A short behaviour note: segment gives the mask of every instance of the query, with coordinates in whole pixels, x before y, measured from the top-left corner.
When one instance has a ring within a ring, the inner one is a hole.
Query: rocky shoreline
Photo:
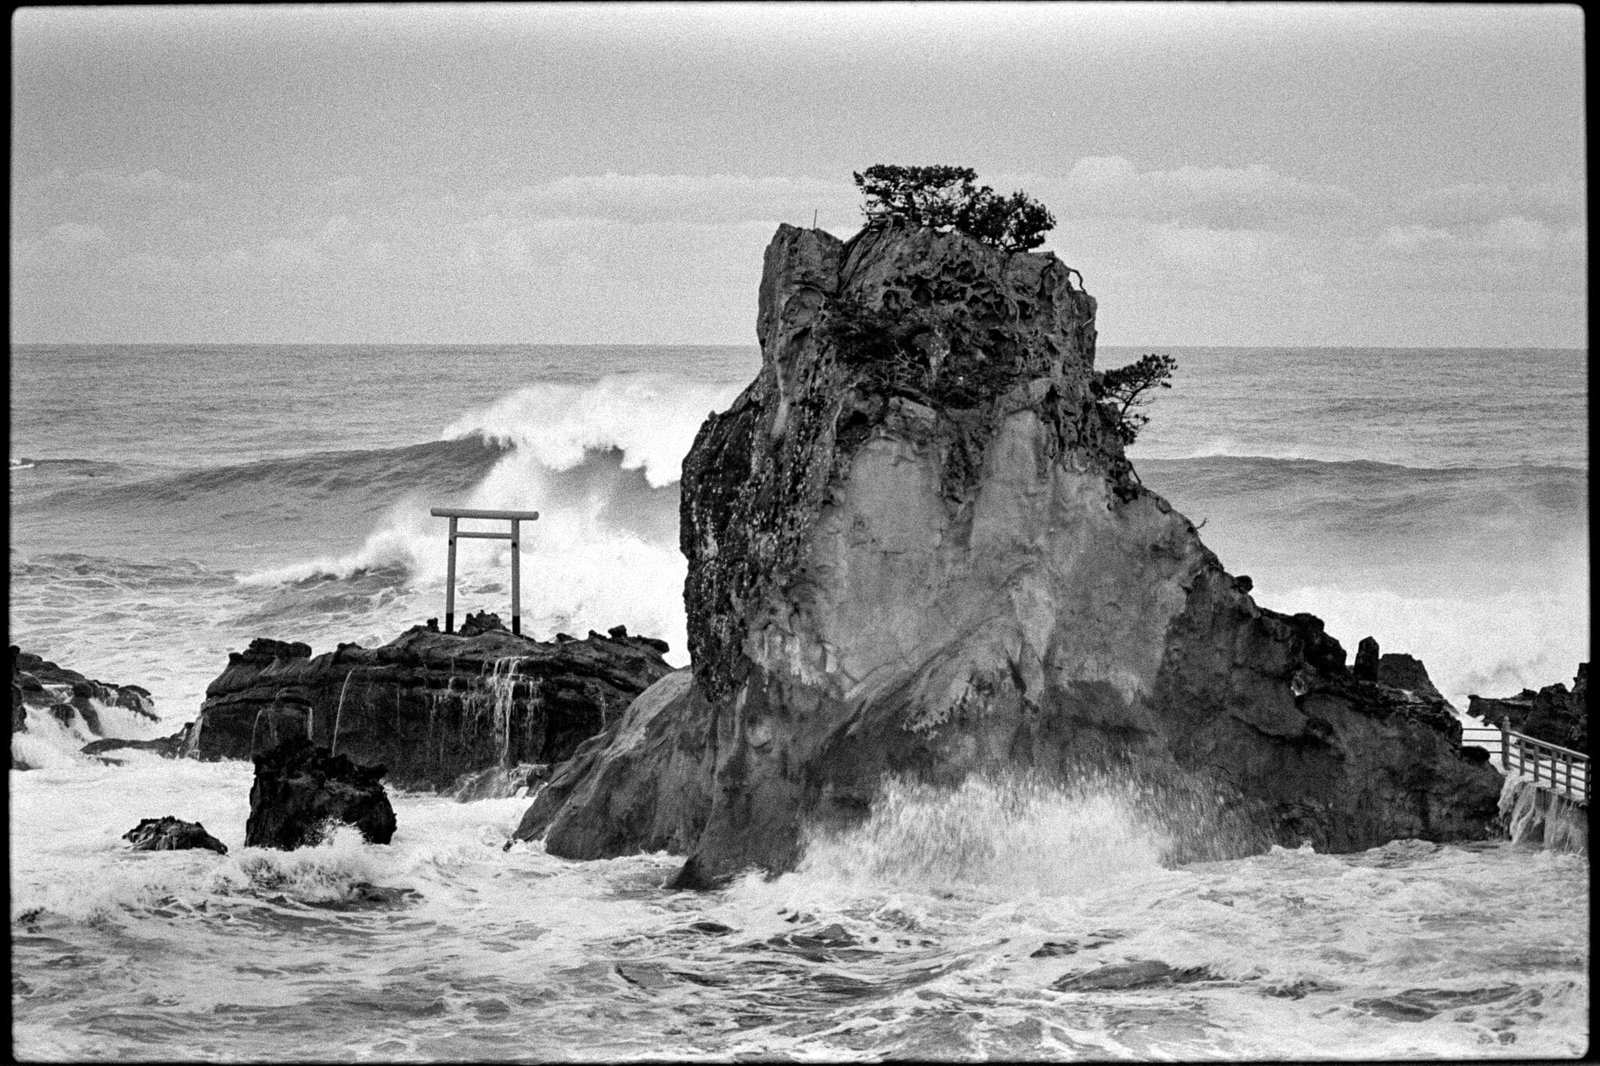
[[[1504,727],[1584,754],[1588,753],[1588,734],[1587,673],[1589,663],[1580,663],[1571,689],[1558,682],[1537,690],[1525,689],[1514,697],[1492,698],[1470,695],[1468,714],[1490,724]]]
[[[95,740],[86,754],[140,747],[174,757],[255,759],[258,790],[316,810],[348,790],[375,820],[367,839],[388,838],[372,785],[496,796],[545,778],[513,836],[584,860],[665,849],[686,858],[675,883],[708,888],[752,867],[778,874],[797,864],[808,833],[858,825],[891,780],[952,789],[971,777],[1022,775],[1050,782],[1110,771],[1207,803],[1255,831],[1183,860],[1276,843],[1346,853],[1401,839],[1474,840],[1494,834],[1502,781],[1481,747],[1462,748],[1459,721],[1418,660],[1363,638],[1352,661],[1318,618],[1259,606],[1249,577],[1230,575],[1187,518],[1142,484],[1123,447],[1132,438],[1095,368],[1096,302],[1055,255],[1001,250],[960,233],[888,223],[843,242],[820,230],[781,226],[767,250],[757,318],[763,368],[730,408],[705,420],[683,465],[679,530],[691,667],[671,669],[662,642],[616,629],[542,642],[508,632],[495,615],[472,615],[457,634],[417,625],[377,649],[347,643],[316,656],[307,644],[260,637],[229,657],[193,722],[159,741]],[[155,716],[143,689],[94,682],[13,648],[13,732],[32,705],[91,722],[94,699]],[[1472,704],[1471,713],[1586,751],[1586,663],[1574,683]],[[305,843],[315,834],[286,815],[260,838]]]
[[[395,787],[433,791],[477,785],[476,797],[494,793],[483,785],[496,774],[507,795],[519,780],[507,772],[521,768],[521,782],[568,758],[580,745],[618,719],[633,698],[672,670],[662,657],[668,646],[653,638],[628,635],[624,626],[578,639],[562,634],[548,643],[509,633],[494,615],[483,614],[450,635],[420,624],[378,649],[349,644],[313,657],[309,645],[257,637],[244,651],[231,653],[226,668],[209,686],[198,717],[169,736],[153,740],[101,739],[84,746],[83,753],[104,757],[120,749],[149,750],[168,757],[248,759],[298,736],[362,764],[384,764]],[[45,674],[57,687],[72,682],[85,693],[64,701],[18,665],[40,671],[38,657],[13,651],[13,732],[23,720],[24,701],[52,702],[55,714],[94,714],[88,699],[141,700],[147,710],[152,706],[143,689],[90,683],[49,663]]]

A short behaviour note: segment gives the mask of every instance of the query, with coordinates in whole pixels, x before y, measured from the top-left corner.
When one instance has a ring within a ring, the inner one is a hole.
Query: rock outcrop
[[[464,775],[525,764],[550,764],[567,758],[580,744],[617,719],[631,700],[671,669],[662,658],[665,642],[628,635],[624,628],[546,643],[509,633],[490,616],[475,616],[470,633],[448,634],[417,625],[387,645],[369,650],[352,643],[315,657],[306,643],[256,639],[244,651],[231,654],[225,671],[209,685],[200,715],[185,744],[185,753],[201,758],[247,758],[293,737],[305,737],[360,762],[385,764],[394,787],[447,790]]]
[[[170,815],[158,819],[150,818],[142,819],[138,825],[124,834],[123,839],[129,842],[131,851],[149,851],[207,849],[226,856],[228,848],[204,830],[203,824],[196,822],[187,822]]]
[[[890,774],[953,787],[967,776],[1018,768],[1066,778],[1085,765],[1202,782],[1286,843],[1349,851],[1400,838],[1480,837],[1495,816],[1499,776],[1460,750],[1459,727],[1443,702],[1350,672],[1344,650],[1314,617],[1262,609],[1200,540],[1192,523],[1140,483],[1121,446],[1117,413],[1095,393],[1095,302],[1053,254],[1004,253],[959,233],[893,226],[868,229],[846,244],[821,231],[781,227],[767,250],[757,322],[764,362],[757,378],[727,411],[708,418],[684,462],[680,530],[692,670],[666,676],[639,697],[616,725],[578,750],[534,802],[515,834],[562,856],[588,858],[666,847],[689,855],[679,884],[706,884],[750,866],[783,871],[798,861],[805,829],[860,821]]]
[[[396,819],[383,784],[384,766],[360,766],[343,755],[330,755],[327,748],[318,748],[303,737],[291,737],[254,759],[255,776],[250,795],[250,812],[246,828],[246,846],[290,850],[319,843],[334,825],[354,826],[368,842],[388,845],[396,829]]]
[[[153,721],[160,721],[149,691],[137,685],[118,685],[92,679],[12,645],[10,649],[12,680],[12,733],[26,729],[26,710],[30,707],[49,712],[66,726],[80,720],[88,732],[98,735],[101,731],[99,713],[94,704],[120,707]]]
[[[12,645],[10,649],[11,665],[12,733],[26,732],[28,709],[49,714],[64,726],[71,728],[81,726],[84,732],[98,737],[103,731],[99,708],[118,707],[154,721],[160,721],[149,691],[137,685],[119,685],[95,680]],[[12,769],[28,769],[27,765],[12,757]]]
[[[1490,724],[1504,727],[1576,751],[1587,753],[1587,664],[1579,663],[1572,690],[1559,682],[1537,690],[1525,689],[1516,696],[1500,698],[1469,696],[1468,714]]]

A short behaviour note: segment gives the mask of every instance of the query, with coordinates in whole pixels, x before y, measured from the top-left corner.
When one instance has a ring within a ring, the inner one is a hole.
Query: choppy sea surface
[[[22,1058],[400,1059],[835,1058],[1176,1058],[1566,1057],[1588,1048],[1588,860],[1498,844],[1444,847],[1404,840],[1355,856],[1278,849],[1226,861],[1173,865],[1161,798],[1101,780],[1042,795],[1006,782],[974,782],[955,795],[893,789],[855,835],[815,842],[800,871],[700,895],[660,889],[677,864],[665,854],[574,864],[524,844],[502,849],[528,800],[397,795],[398,834],[387,848],[345,837],[295,854],[242,848],[250,766],[165,761],[137,752],[115,767],[81,755],[82,731],[32,717],[12,752],[40,769],[10,772],[13,1053]],[[679,464],[706,412],[727,406],[759,366],[754,347],[12,346],[10,505],[10,642],[93,677],[150,689],[163,723],[105,711],[111,735],[162,736],[196,715],[206,685],[251,638],[378,644],[443,609],[444,504],[540,510],[524,534],[524,631],[539,637],[618,625],[666,639],[683,665],[682,560],[676,549]],[[1364,635],[1420,657],[1453,702],[1569,680],[1589,649],[1587,358],[1581,350],[1172,349],[1179,370],[1131,454],[1144,481],[1191,518],[1231,572],[1251,574],[1258,603],[1318,614],[1348,650]],[[509,610],[507,545],[466,541],[457,610]],[[127,853],[119,837],[142,816],[199,819],[231,852]],[[1103,347],[1102,367],[1143,353]]]

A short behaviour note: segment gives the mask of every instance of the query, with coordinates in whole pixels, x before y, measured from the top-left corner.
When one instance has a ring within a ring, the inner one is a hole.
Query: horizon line
[[[759,342],[643,341],[594,341],[574,342],[552,341],[413,341],[409,340],[345,341],[164,340],[158,341],[86,340],[11,340],[10,347],[50,346],[67,347],[107,346],[138,347],[432,347],[436,348],[509,347],[604,348],[608,347],[761,349]],[[1424,351],[1432,350],[1492,351],[1536,350],[1586,352],[1590,346],[1569,344],[1475,345],[1431,343],[1427,344],[1337,344],[1271,342],[1240,344],[1168,343],[1140,341],[1097,344],[1097,349],[1160,348],[1189,349],[1250,349],[1255,348]]]

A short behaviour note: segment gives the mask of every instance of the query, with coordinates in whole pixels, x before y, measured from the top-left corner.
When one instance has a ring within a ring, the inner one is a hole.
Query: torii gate
[[[430,510],[432,516],[449,518],[447,585],[445,619],[445,633],[453,633],[457,538],[508,539],[511,544],[511,632],[520,636],[520,522],[538,520],[538,511],[521,511],[435,507]],[[474,531],[459,531],[457,523],[460,518],[499,520],[510,521],[510,532]]]

